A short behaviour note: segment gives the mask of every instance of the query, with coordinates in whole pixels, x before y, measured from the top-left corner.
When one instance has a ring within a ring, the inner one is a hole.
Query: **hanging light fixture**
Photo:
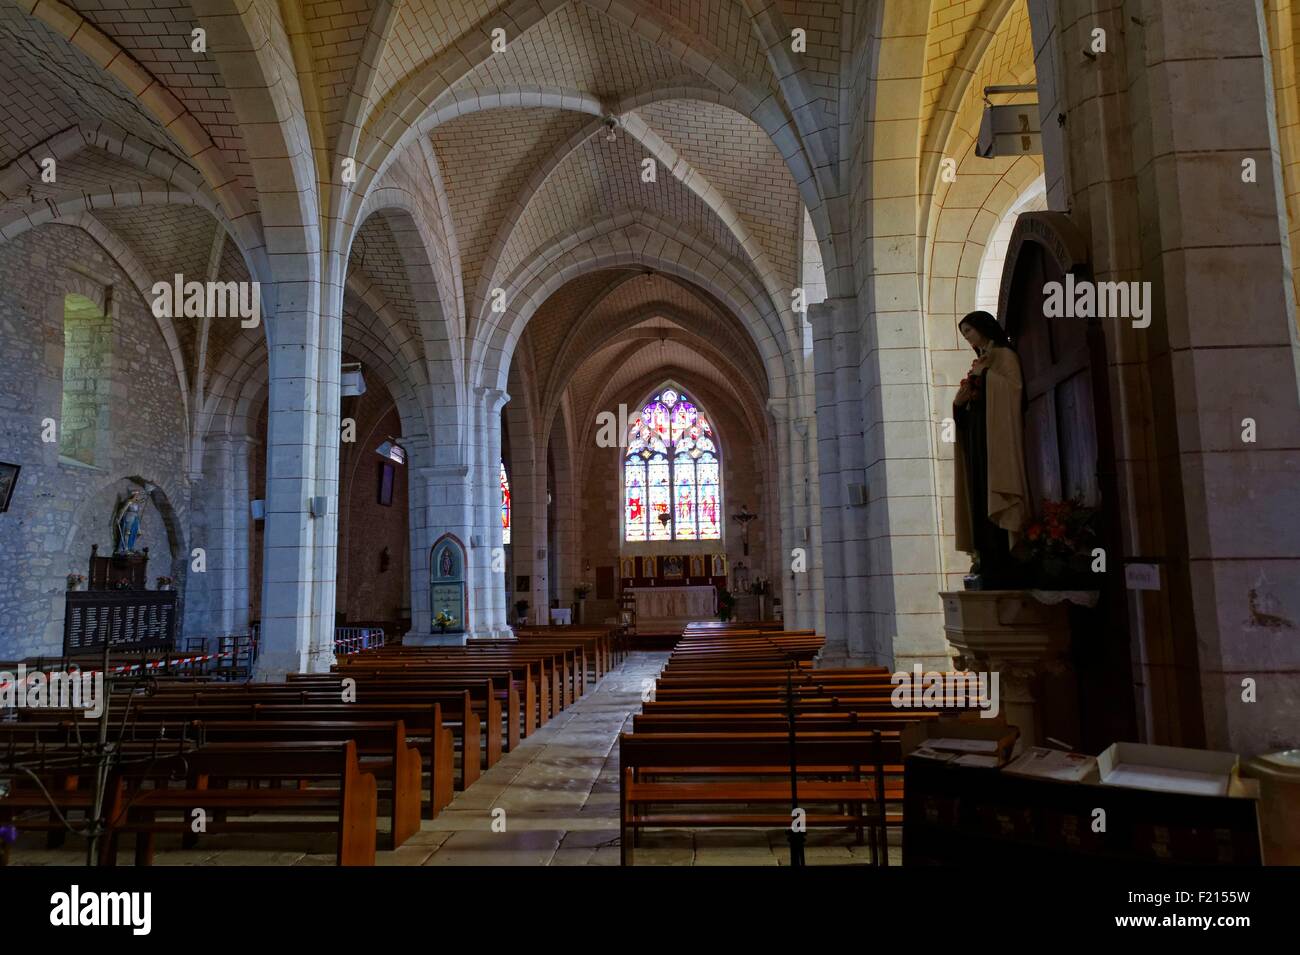
[[[367,390],[362,372],[362,363],[356,363],[346,363],[341,366],[340,389],[340,397],[348,397],[364,395]]]

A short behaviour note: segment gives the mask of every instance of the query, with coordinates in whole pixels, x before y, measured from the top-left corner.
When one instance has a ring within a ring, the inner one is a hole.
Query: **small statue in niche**
[[[140,538],[140,522],[148,501],[148,496],[155,488],[151,485],[146,485],[143,489],[134,489],[118,507],[114,517],[115,550],[113,556],[127,556],[138,552],[137,544]]]
[[[976,310],[959,321],[959,330],[978,355],[954,400],[953,415],[956,423],[955,468],[956,548],[973,556],[968,589],[995,589],[1016,587],[1020,576],[1011,554],[1029,517],[1030,501],[1024,458],[1024,385],[1020,362],[1004,329],[990,313]]]
[[[444,548],[442,552],[439,564],[439,573],[441,577],[448,578],[452,576],[453,568],[453,562],[450,548]]]

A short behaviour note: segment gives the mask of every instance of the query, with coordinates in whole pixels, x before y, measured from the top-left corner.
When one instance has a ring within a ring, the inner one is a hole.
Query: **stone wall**
[[[151,548],[149,577],[172,576],[183,593],[188,554],[185,544],[190,489],[186,475],[186,412],[176,367],[144,298],[119,265],[86,232],[64,225],[45,225],[0,246],[0,335],[6,360],[0,364],[0,461],[22,466],[9,510],[0,518],[0,658],[61,651],[67,574],[87,574],[91,544],[98,543],[101,553],[112,553],[111,519],[117,502],[144,482],[158,486],[141,521],[141,545]],[[71,292],[94,303],[109,323],[108,354],[97,357],[98,393],[105,400],[107,428],[97,437],[92,466],[61,455],[56,430],[50,442],[46,418],[58,424],[62,416],[65,348],[64,299]]]

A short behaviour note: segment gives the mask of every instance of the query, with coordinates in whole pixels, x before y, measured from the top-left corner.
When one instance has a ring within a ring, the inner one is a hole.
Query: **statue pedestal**
[[[944,608],[946,638],[951,646],[956,669],[998,673],[1000,706],[1008,724],[1017,726],[1026,745],[1044,745],[1048,735],[1074,746],[1079,745],[1077,688],[1070,658],[1070,631],[1068,609],[1064,603],[1049,605],[1037,601],[1027,590],[941,592]]]

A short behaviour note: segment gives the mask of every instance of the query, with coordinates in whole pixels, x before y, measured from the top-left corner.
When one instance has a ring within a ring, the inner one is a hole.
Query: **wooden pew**
[[[192,809],[204,809],[209,830],[266,832],[337,831],[336,863],[341,866],[374,865],[376,846],[377,785],[374,775],[361,771],[354,741],[342,743],[216,743],[184,755],[188,777],[183,789],[163,785],[131,792],[127,800],[120,797],[110,811],[106,844],[106,864],[115,864],[118,839],[127,832],[137,833],[136,865],[152,865],[155,834],[161,832],[190,833]],[[338,780],[334,788],[211,788],[207,782],[214,777],[266,780],[325,778]],[[227,819],[221,814],[238,813],[272,814],[281,812],[316,815],[315,819]],[[159,819],[164,814],[179,813],[180,819]]]
[[[619,737],[620,779],[620,827],[623,865],[632,865],[634,847],[643,828],[703,828],[725,826],[751,828],[788,828],[790,824],[790,741],[784,733],[701,733],[669,734],[623,733]],[[897,739],[885,740],[880,732],[799,733],[795,740],[795,754],[798,766],[799,808],[816,806],[833,807],[804,812],[809,827],[851,827],[860,834],[870,828],[874,856],[884,847],[885,800],[902,792],[888,793],[884,767],[901,764],[901,747]],[[706,779],[717,768],[742,770],[754,779]],[[651,812],[662,806],[684,807],[670,813]],[[811,775],[843,777],[837,780],[803,778]],[[765,807],[785,806],[783,812]]]
[[[255,698],[233,694],[228,699],[188,701],[160,699],[139,703],[135,708],[139,718],[180,722],[226,720],[262,720],[345,721],[404,720],[409,733],[427,738],[435,749],[443,745],[442,730],[450,728],[461,743],[461,763],[457,787],[464,790],[480,777],[482,765],[482,722],[475,711],[470,691],[457,694],[422,695],[417,703],[399,698],[385,702],[355,703],[290,702],[272,695],[260,702]],[[433,767],[444,765],[445,761],[434,752]],[[500,740],[500,724],[495,729]]]
[[[390,802],[390,848],[396,849],[421,828],[424,757],[418,746],[409,745],[404,720],[393,721],[309,722],[305,721],[197,722],[190,727],[190,734],[201,752],[212,744],[252,746],[271,744],[319,744],[351,740],[356,746],[362,769],[373,774],[378,782],[388,784],[379,791],[381,799],[386,793]],[[452,766],[433,767],[431,758],[431,801],[437,799],[432,792],[433,780],[446,780],[444,790],[450,790]],[[450,792],[445,792],[439,809],[452,799]],[[450,747],[444,746],[441,753],[450,755]]]

